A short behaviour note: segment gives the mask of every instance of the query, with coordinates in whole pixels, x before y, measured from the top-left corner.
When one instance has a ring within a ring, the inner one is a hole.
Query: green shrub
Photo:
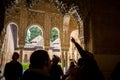
[[[27,63],[22,63],[23,69],[25,70],[29,68],[29,64]]]

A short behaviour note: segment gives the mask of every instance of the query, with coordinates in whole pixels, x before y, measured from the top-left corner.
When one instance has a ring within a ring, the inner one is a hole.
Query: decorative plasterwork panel
[[[28,12],[28,17],[29,15],[28,20],[28,26],[30,26],[34,24],[37,24],[41,26],[41,27],[44,26],[44,22],[45,18],[44,20],[45,15],[46,14],[42,12],[38,12],[30,10]]]
[[[20,17],[20,9],[19,8],[15,8],[13,9],[9,12],[6,12],[5,15],[5,25],[6,27],[9,23],[14,22],[18,25],[19,25]]]

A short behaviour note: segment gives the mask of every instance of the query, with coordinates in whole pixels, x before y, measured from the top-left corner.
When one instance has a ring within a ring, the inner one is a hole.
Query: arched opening
[[[43,40],[43,32],[41,28],[42,27],[40,27],[37,25],[33,25],[29,27],[26,34],[25,43],[23,55],[22,61],[23,69],[26,70],[29,66],[29,59],[31,55],[32,52],[39,49],[43,49],[44,45]]]
[[[60,32],[59,34],[59,29],[55,27],[53,28],[52,29],[50,33],[50,50],[48,51],[50,51],[49,55],[50,53],[50,57],[51,59],[53,55],[56,55],[60,57],[61,56],[61,52],[60,39],[60,34],[59,36]]]
[[[4,58],[3,65],[7,62],[11,60],[12,55],[15,50],[18,50],[18,42],[17,37],[18,39],[18,34],[17,25],[13,22],[12,22],[8,24],[6,28],[6,32],[3,45],[2,48],[2,50],[3,54],[2,52],[3,56],[3,60]]]
[[[35,25],[31,26],[27,31],[26,39],[25,40],[25,44],[24,48],[27,49],[33,49],[34,50],[39,49],[43,49],[43,34],[42,30],[39,26]]]

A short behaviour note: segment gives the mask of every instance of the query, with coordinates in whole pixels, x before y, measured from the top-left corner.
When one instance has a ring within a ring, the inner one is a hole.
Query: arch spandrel
[[[27,18],[28,22],[28,25],[38,24],[39,25],[44,26],[45,17],[45,13],[40,12],[35,10],[28,10],[28,16],[30,17]]]

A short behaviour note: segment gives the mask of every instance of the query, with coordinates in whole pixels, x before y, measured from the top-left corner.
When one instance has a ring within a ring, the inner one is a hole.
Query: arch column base
[[[23,55],[24,45],[20,45],[19,50],[19,56],[20,54],[19,60],[22,64],[23,60]]]
[[[62,68],[64,72],[64,74],[67,70],[69,66],[69,52],[68,54],[69,49],[68,48],[64,48],[63,50],[62,48],[61,60],[62,64]]]

